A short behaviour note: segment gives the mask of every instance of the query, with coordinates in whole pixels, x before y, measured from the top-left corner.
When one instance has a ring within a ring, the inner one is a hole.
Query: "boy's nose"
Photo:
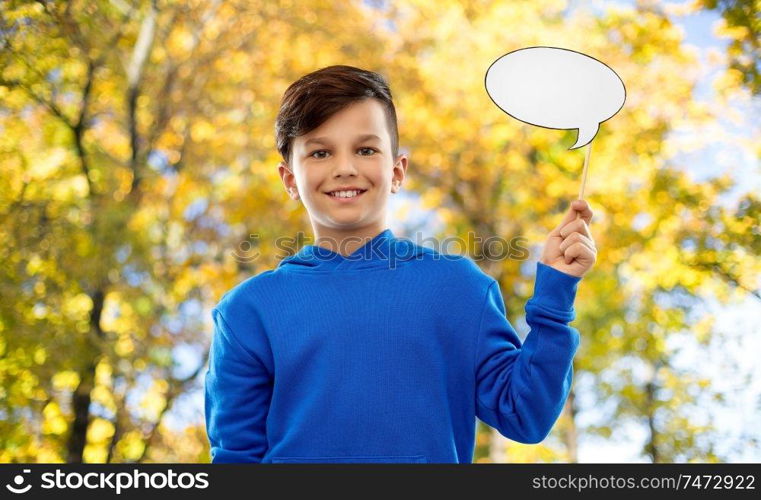
[[[355,166],[351,157],[341,156],[337,156],[332,172],[334,177],[345,175],[356,175],[357,170]]]

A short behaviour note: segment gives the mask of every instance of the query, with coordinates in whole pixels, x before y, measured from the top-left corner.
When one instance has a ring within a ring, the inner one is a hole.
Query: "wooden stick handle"
[[[583,170],[581,187],[578,199],[583,199],[585,187],[587,176],[588,167],[590,155],[592,141],[587,145],[584,164]],[[577,219],[581,216],[577,211],[576,217]]]

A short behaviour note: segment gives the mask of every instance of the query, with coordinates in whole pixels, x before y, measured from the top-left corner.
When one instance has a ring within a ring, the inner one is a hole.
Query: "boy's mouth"
[[[361,197],[367,190],[349,190],[347,191],[338,191],[326,193],[326,195],[336,201],[345,203],[353,201]]]

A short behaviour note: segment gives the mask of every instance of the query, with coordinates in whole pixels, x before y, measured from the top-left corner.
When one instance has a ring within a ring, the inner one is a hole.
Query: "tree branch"
[[[147,456],[148,452],[154,441],[161,423],[166,413],[171,409],[172,405],[178,396],[185,392],[187,386],[194,381],[204,368],[205,364],[204,360],[208,358],[209,349],[207,348],[201,358],[202,361],[193,373],[182,379],[177,379],[173,377],[169,377],[169,388],[166,395],[166,402],[158,417],[152,426],[145,440],[145,445],[141,454],[136,463],[142,463]]]

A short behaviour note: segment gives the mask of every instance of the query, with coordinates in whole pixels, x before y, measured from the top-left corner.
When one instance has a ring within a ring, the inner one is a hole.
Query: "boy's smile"
[[[280,174],[293,199],[301,199],[310,217],[316,239],[316,243],[348,256],[353,250],[340,244],[351,235],[354,249],[365,243],[356,242],[357,238],[372,238],[386,228],[386,207],[389,195],[399,190],[407,168],[407,158],[402,154],[394,161],[384,108],[377,99],[368,98],[347,106],[310,132],[293,139],[290,169],[284,162],[279,166]]]
[[[351,202],[357,199],[363,195],[367,190],[365,189],[343,188],[327,193],[330,197],[338,202],[342,203],[346,203]]]

